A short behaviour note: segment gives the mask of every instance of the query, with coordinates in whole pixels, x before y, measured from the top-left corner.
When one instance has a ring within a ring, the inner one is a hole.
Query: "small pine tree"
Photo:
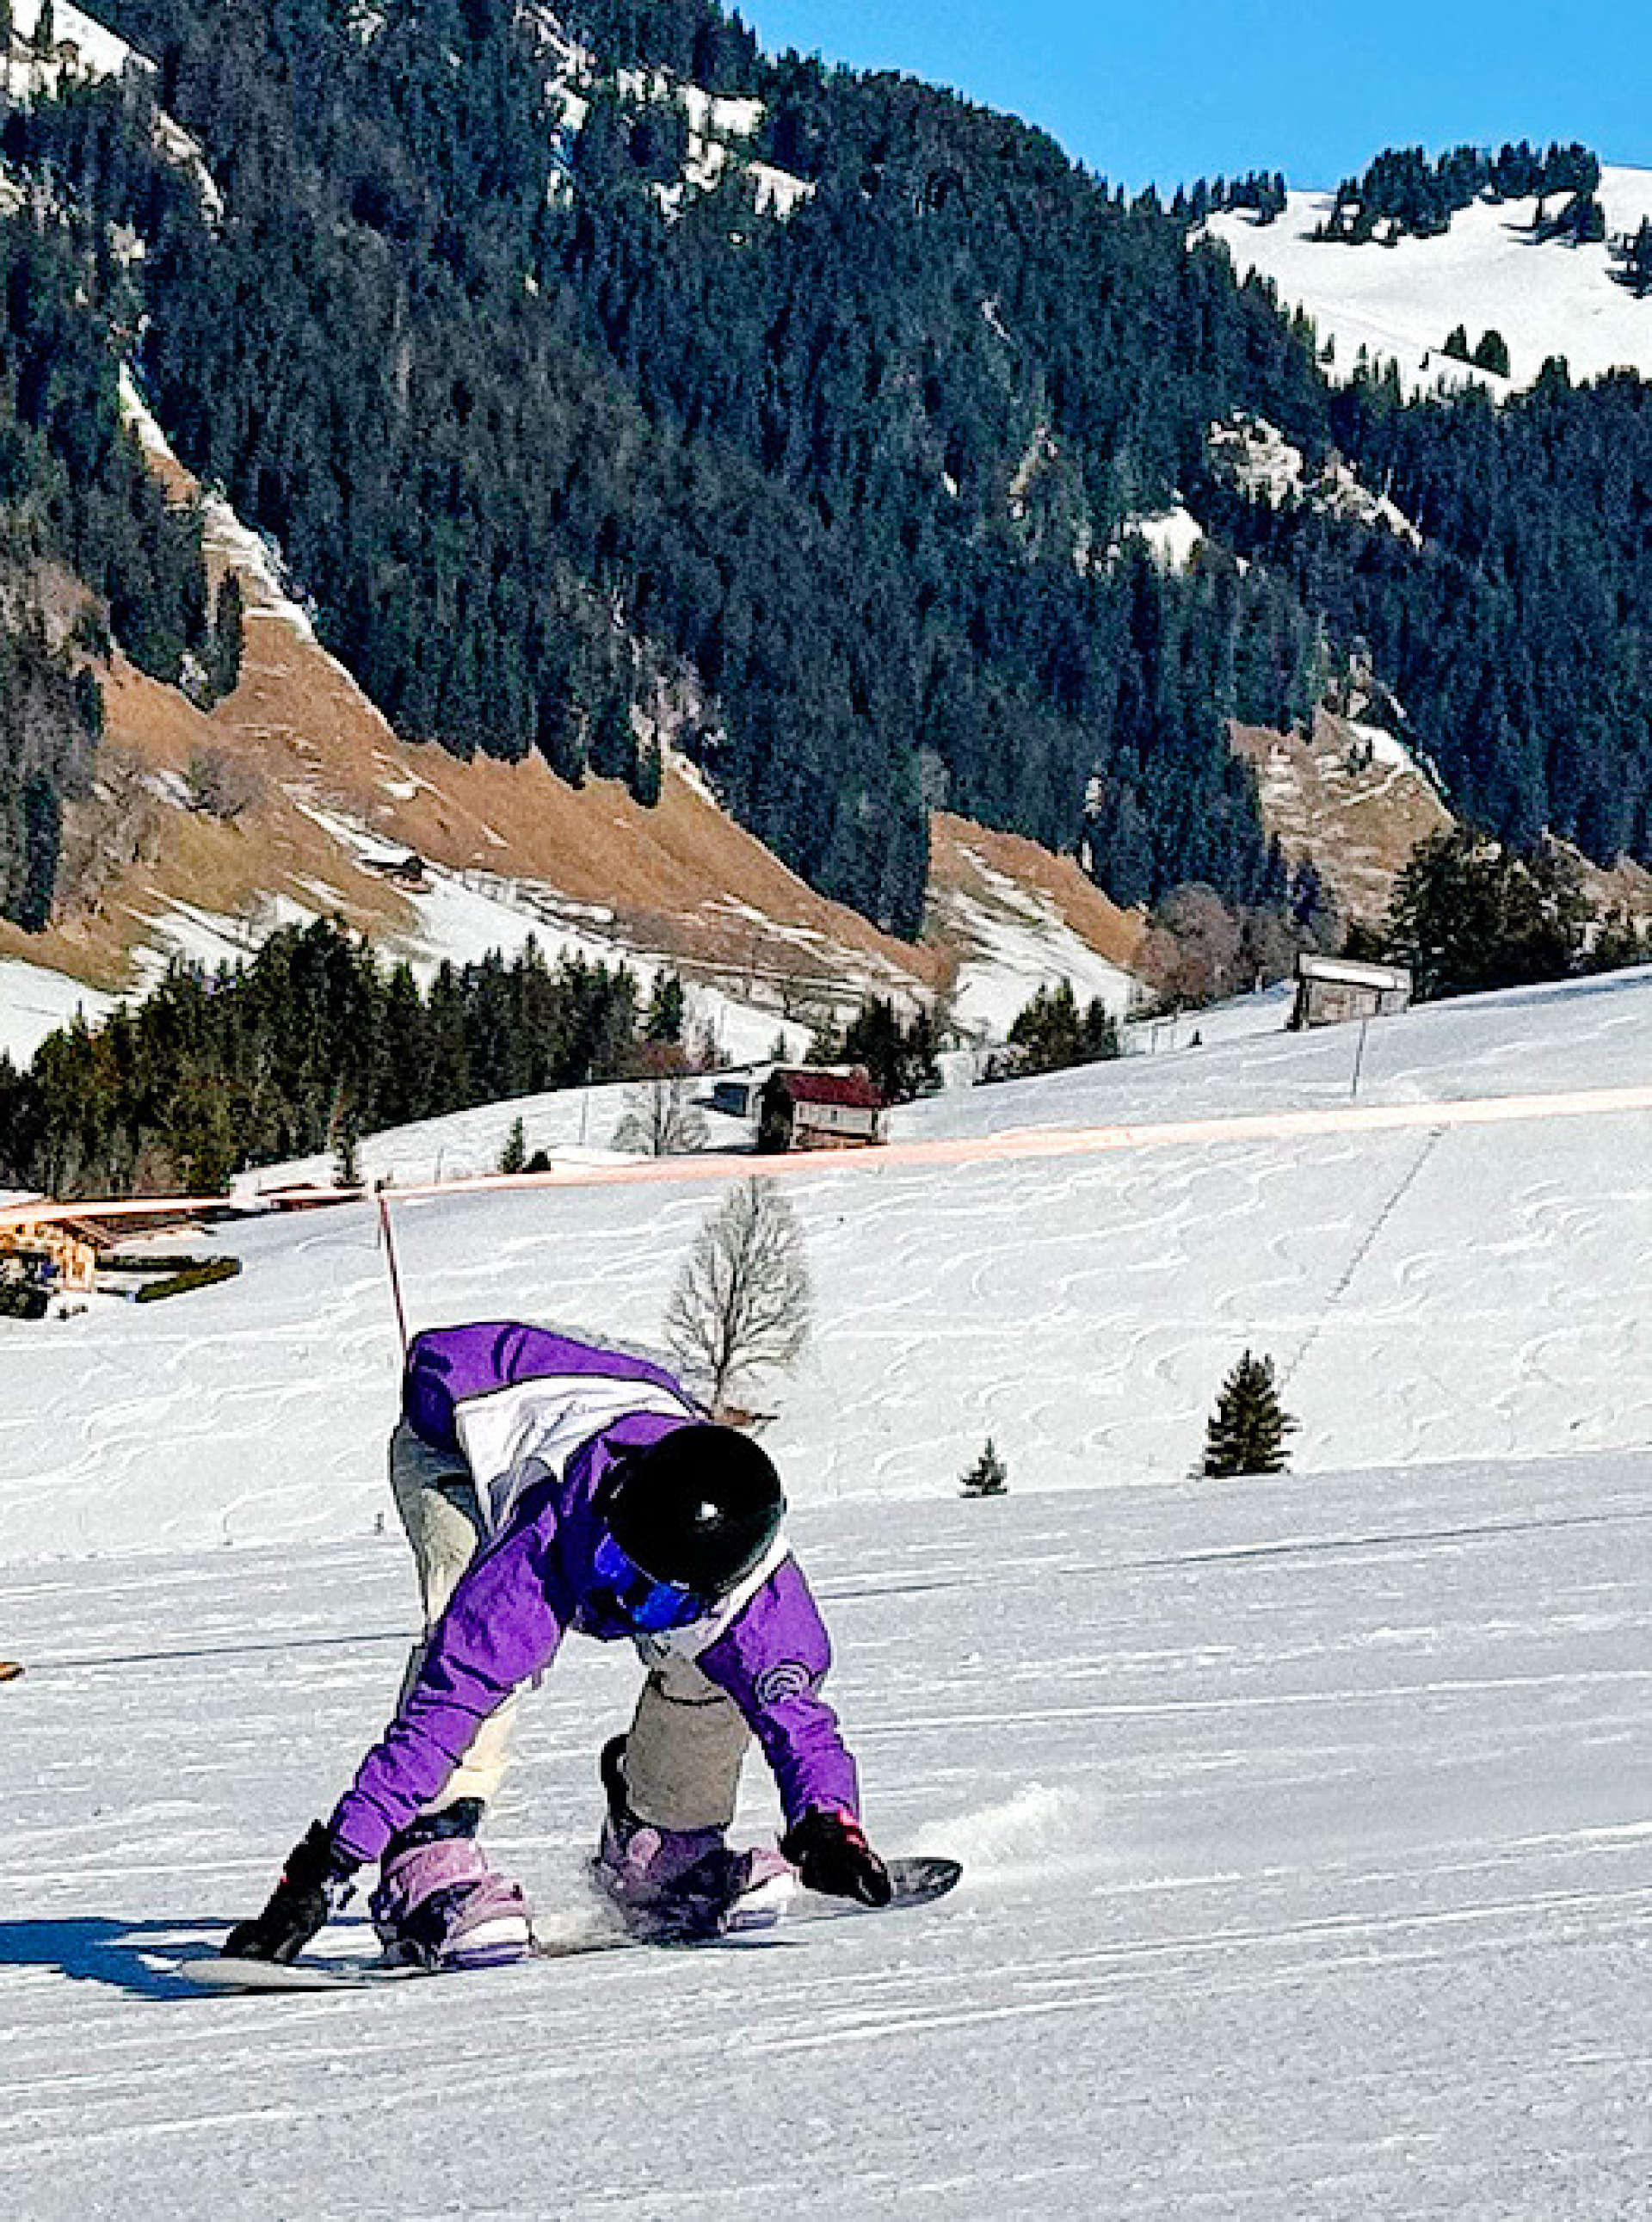
[[[235,692],[241,675],[244,643],[244,594],[239,577],[229,572],[222,580],[216,599],[209,662],[209,675],[214,699],[222,700]]]
[[[685,1020],[686,992],[679,975],[664,970],[656,977],[651,991],[644,1023],[645,1039],[650,1042],[679,1045],[682,1043]]]
[[[1256,1359],[1248,1349],[1224,1383],[1208,1426],[1202,1472],[1208,1478],[1226,1478],[1284,1472],[1287,1463],[1284,1440],[1298,1424],[1282,1409],[1271,1358]]]
[[[341,1095],[335,1102],[331,1134],[335,1186],[344,1189],[360,1187],[362,1180],[360,1159],[361,1126],[359,1108],[351,1095]]]
[[[989,1436],[979,1457],[961,1478],[961,1493],[967,1497],[977,1498],[1007,1494],[1007,1466],[997,1451],[992,1439]]]
[[[527,1170],[528,1156],[524,1121],[520,1116],[512,1122],[500,1155],[497,1171],[504,1175],[516,1175]]]

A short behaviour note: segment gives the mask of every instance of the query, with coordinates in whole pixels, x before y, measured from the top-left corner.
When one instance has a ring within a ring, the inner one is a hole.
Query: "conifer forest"
[[[13,110],[3,127],[7,157],[53,192],[0,227],[14,273],[3,519],[87,567],[122,647],[156,669],[215,656],[192,522],[143,493],[112,401],[123,355],[185,463],[278,543],[322,634],[404,736],[466,755],[544,756],[563,777],[619,776],[646,802],[660,791],[660,732],[637,710],[684,676],[694,708],[673,734],[735,815],[814,885],[904,936],[922,922],[930,812],[942,805],[1072,853],[1126,905],[1199,881],[1247,905],[1274,895],[1251,774],[1229,750],[1228,721],[1299,725],[1336,672],[1367,656],[1461,815],[1518,845],[1550,829],[1598,858],[1652,855],[1652,731],[1644,672],[1652,605],[1652,422],[1637,379],[1574,386],[1562,362],[1507,407],[1474,394],[1411,403],[1380,372],[1332,387],[1309,328],[1196,234],[1189,196],[1129,195],[1075,166],[1039,131],[917,82],[769,55],[710,0],[579,0],[552,15],[463,0],[391,0],[368,15],[338,0],[111,0],[110,19],[159,69]],[[14,654],[34,656],[39,709],[0,769],[4,909],[27,924],[50,907],[56,810],[86,774],[97,719],[13,614]],[[1429,161],[1395,155],[1348,187],[1344,213],[1426,229],[1467,191],[1541,190],[1558,210],[1591,194],[1599,166],[1586,148],[1507,148]],[[1244,410],[1277,426],[1315,468],[1334,449],[1417,523],[1420,549],[1375,523],[1246,497],[1215,470],[1209,428]],[[760,104],[741,156],[688,188],[689,87]],[[88,409],[71,413],[34,390],[16,327],[41,286]],[[1186,574],[1154,562],[1129,526],[1183,499],[1211,537]],[[222,195],[221,214],[155,141],[155,104],[193,133]],[[1284,181],[1261,172],[1204,197],[1274,214]],[[573,108],[557,90],[571,41],[593,59]],[[761,166],[792,181],[785,208],[763,198]]]

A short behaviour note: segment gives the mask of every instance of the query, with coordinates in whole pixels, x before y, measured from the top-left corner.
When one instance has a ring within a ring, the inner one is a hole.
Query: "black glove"
[[[871,1907],[887,1905],[893,1889],[886,1867],[870,1847],[856,1819],[832,1809],[810,1809],[781,1840],[781,1850],[796,1867],[804,1887],[825,1894],[852,1898]]]
[[[352,1893],[352,1878],[359,1863],[335,1842],[323,1824],[316,1821],[288,1856],[280,1880],[260,1915],[233,1929],[222,1948],[222,1955],[285,1962],[292,1961]]]

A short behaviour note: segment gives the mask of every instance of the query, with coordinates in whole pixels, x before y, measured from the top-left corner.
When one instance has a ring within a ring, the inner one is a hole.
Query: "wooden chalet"
[[[0,1227],[0,1271],[7,1277],[36,1282],[41,1288],[81,1292],[93,1289],[99,1261],[117,1246],[116,1233],[97,1221],[53,1217],[49,1204],[43,1203],[39,1216],[16,1216]]]
[[[757,1147],[763,1153],[873,1146],[883,1141],[885,1106],[881,1095],[863,1073],[848,1074],[781,1068],[772,1073],[761,1094]]]
[[[197,1229],[216,1213],[197,1207],[171,1211],[138,1206],[123,1212],[118,1200],[92,1211],[43,1199],[9,1202],[0,1215],[0,1278],[24,1282],[47,1294],[90,1292],[97,1286],[99,1274],[135,1236],[148,1239],[159,1234]]]

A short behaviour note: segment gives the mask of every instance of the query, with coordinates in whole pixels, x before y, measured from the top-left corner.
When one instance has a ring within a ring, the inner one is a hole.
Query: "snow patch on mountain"
[[[94,1023],[114,1007],[116,998],[66,975],[17,959],[0,957],[0,1054],[20,1066],[28,1062],[45,1037],[81,1015]]]
[[[1067,978],[1081,1005],[1098,997],[1111,1014],[1121,1018],[1130,1008],[1138,989],[1130,975],[1100,955],[1071,928],[1049,895],[995,870],[984,854],[964,846],[979,883],[974,890],[954,887],[932,891],[932,921],[965,950],[950,1001],[954,1021],[960,1030],[984,1042],[1002,1042],[1013,1019],[1039,989]]]
[[[1340,457],[1333,454],[1319,473],[1310,474],[1304,453],[1264,418],[1242,411],[1227,423],[1212,424],[1208,444],[1214,462],[1247,498],[1277,508],[1299,500],[1324,513],[1385,530],[1415,549],[1421,549],[1424,537],[1413,522],[1388,496],[1374,493]]]
[[[1252,272],[1274,284],[1284,304],[1305,310],[1332,352],[1324,367],[1332,377],[1348,380],[1361,361],[1396,363],[1405,391],[1412,395],[1475,383],[1499,394],[1530,385],[1549,357],[1564,356],[1574,380],[1593,378],[1620,366],[1652,377],[1652,300],[1638,301],[1614,279],[1611,243],[1635,233],[1652,211],[1652,170],[1605,166],[1598,194],[1606,217],[1607,240],[1580,247],[1556,239],[1539,245],[1532,235],[1536,201],[1480,202],[1455,216],[1449,230],[1439,236],[1351,245],[1312,236],[1332,212],[1333,194],[1293,191],[1281,217],[1261,225],[1245,210],[1212,216],[1205,231],[1226,246],[1242,275]],[[1486,330],[1500,331],[1509,348],[1512,376],[1507,380],[1442,355],[1445,341],[1460,324],[1474,347]]]
[[[767,104],[757,97],[718,94],[663,69],[623,68],[606,78],[596,54],[570,36],[554,14],[532,8],[522,18],[532,30],[547,66],[546,97],[570,139],[584,130],[595,91],[608,82],[622,99],[635,106],[674,105],[682,110],[689,132],[681,174],[675,181],[656,184],[654,196],[668,222],[679,217],[688,194],[711,192],[733,166],[751,183],[756,212],[786,220],[817,191],[815,184],[755,156],[749,145],[763,128]],[[569,181],[560,179],[553,191],[566,193]]]
[[[39,45],[39,26],[47,0],[12,0],[12,35],[0,63],[0,78],[7,98],[22,103],[58,96],[68,84],[84,79],[120,78],[132,72],[153,80],[159,76],[155,63],[67,0],[53,0],[49,25],[53,38],[48,50]],[[198,141],[164,110],[155,110],[153,126],[153,142],[168,160],[191,177],[210,220],[221,221],[225,206]]]
[[[1179,499],[1166,511],[1130,519],[1126,533],[1145,542],[1157,563],[1164,569],[1185,573],[1207,537],[1203,528]]]

